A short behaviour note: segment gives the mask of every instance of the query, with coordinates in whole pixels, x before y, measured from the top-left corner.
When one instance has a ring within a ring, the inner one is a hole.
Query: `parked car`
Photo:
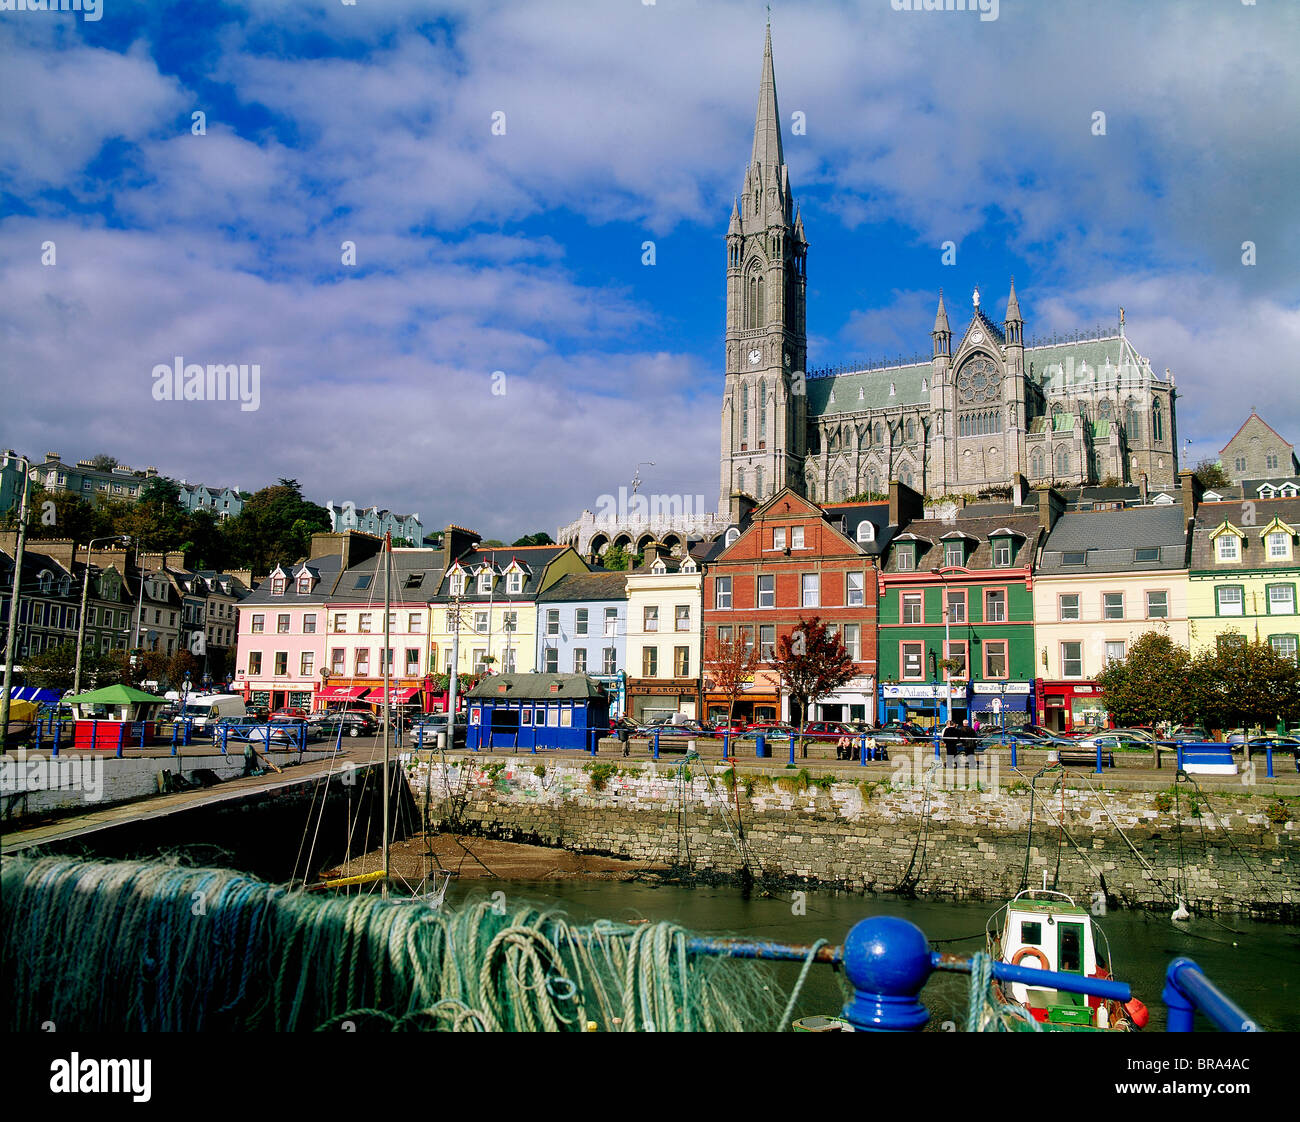
[[[804,730],[805,737],[809,739],[824,740],[837,740],[841,737],[854,735],[852,731],[845,723],[830,721],[814,721],[807,724]]]
[[[268,723],[252,716],[225,717],[207,728],[215,741],[220,741],[223,735],[228,740],[248,740],[248,730],[257,725]]]
[[[1094,751],[1099,747],[1105,752],[1120,750],[1138,750],[1149,751],[1155,743],[1144,735],[1135,735],[1133,730],[1118,730],[1111,730],[1075,741],[1073,747],[1077,750]]]
[[[335,711],[320,715],[314,723],[324,737],[330,739],[337,737],[341,729],[342,735],[350,737],[373,736],[379,732],[379,724],[372,716],[358,712],[346,711]]]
[[[1243,745],[1248,746],[1250,752],[1262,752],[1270,748],[1277,750],[1296,752],[1300,747],[1300,739],[1290,736],[1278,734],[1267,734],[1250,737],[1244,741],[1228,742],[1234,752],[1242,749]]]
[[[309,717],[309,713],[304,709],[295,707],[279,708],[272,712],[271,718],[286,717],[290,717],[306,719]]]
[[[761,734],[767,741],[780,740],[787,740],[798,735],[798,730],[788,724],[776,722],[760,722],[749,726],[737,739],[754,740]]]
[[[1168,743],[1199,743],[1212,742],[1213,739],[1205,729],[1197,726],[1184,726],[1167,738]]]

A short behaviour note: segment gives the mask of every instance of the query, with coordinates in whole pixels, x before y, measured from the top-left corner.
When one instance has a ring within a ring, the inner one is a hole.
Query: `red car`
[[[271,715],[272,719],[276,718],[289,717],[306,719],[309,715],[307,711],[301,708],[291,707],[276,709]]]

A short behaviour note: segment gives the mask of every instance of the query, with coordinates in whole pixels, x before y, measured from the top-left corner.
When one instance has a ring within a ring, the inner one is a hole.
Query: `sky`
[[[767,10],[752,0],[355,0],[229,0],[202,4],[101,0],[92,12],[31,11],[19,0],[0,16],[0,446],[74,461],[101,453],[181,479],[250,490],[295,477],[310,499],[418,512],[429,530],[452,522],[504,539],[561,526],[640,476],[644,493],[716,498],[723,363],[725,230],[751,149]],[[769,16],[785,154],[809,242],[809,367],[928,352],[938,290],[943,287],[955,334],[969,321],[973,287],[999,320],[1013,274],[1029,337],[1114,325],[1122,304],[1130,341],[1177,381],[1183,464],[1214,456],[1254,408],[1287,439],[1300,444],[1300,126],[1300,4],[1285,0],[1002,1],[975,12],[915,11],[901,0],[777,3]],[[256,401],[158,400],[175,362],[246,365],[259,373]]]

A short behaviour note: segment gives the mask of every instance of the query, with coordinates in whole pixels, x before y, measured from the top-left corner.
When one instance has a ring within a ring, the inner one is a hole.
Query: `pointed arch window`
[[[1063,476],[1069,475],[1070,469],[1070,455],[1068,449],[1062,447],[1057,450],[1055,459],[1056,467],[1056,474]]]
[[[746,277],[746,299],[744,325],[745,329],[756,329],[765,326],[765,282],[758,261],[753,261]]]
[[[1155,399],[1152,403],[1152,433],[1154,442],[1161,442],[1163,439],[1163,421],[1161,407],[1159,400]]]
[[[760,441],[765,440],[767,435],[766,414],[766,383],[764,379],[760,379],[758,386],[757,404],[758,412],[758,437]]]
[[[743,469],[737,470],[736,479],[736,488],[738,492],[743,493],[745,492],[745,474]]]
[[[763,495],[763,469],[760,467],[755,467],[755,498],[761,499]]]
[[[1126,407],[1126,436],[1130,445],[1139,444],[1141,440],[1140,419],[1136,401],[1129,400]]]
[[[742,384],[741,389],[741,437],[742,441],[747,441],[749,432],[749,396],[747,384]]]
[[[1042,449],[1035,448],[1031,455],[1031,476],[1040,477],[1045,474],[1045,466],[1044,457]]]

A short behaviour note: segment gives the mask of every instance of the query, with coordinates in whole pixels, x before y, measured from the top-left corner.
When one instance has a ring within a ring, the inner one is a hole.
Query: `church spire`
[[[941,289],[940,291],[935,323],[932,333],[934,344],[934,354],[935,358],[951,356],[951,332]]]
[[[1014,277],[1012,277],[1006,315],[1004,323],[1004,336],[1008,345],[1023,346],[1023,323],[1014,285]]]
[[[1006,322],[1022,322],[1021,317],[1020,310],[1014,286],[1014,277],[1011,277],[1009,298],[1007,307]]]
[[[780,179],[779,170],[784,163],[773,65],[770,22],[767,27],[751,163],[760,165],[766,173],[769,169],[777,171],[776,181]],[[770,177],[767,182],[774,181]]]
[[[946,333],[950,331],[949,323],[947,318],[942,289],[940,289],[936,319],[932,334],[942,332]]]

